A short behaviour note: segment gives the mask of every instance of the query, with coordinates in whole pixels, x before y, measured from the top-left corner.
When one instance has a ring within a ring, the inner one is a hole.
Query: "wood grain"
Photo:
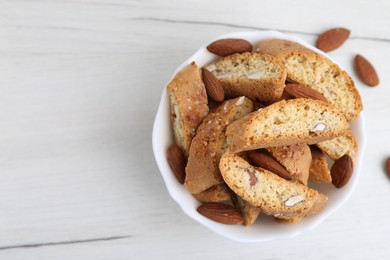
[[[390,60],[384,57],[390,52],[390,35],[389,2],[326,1],[320,6],[309,1],[298,1],[293,5],[288,1],[190,1],[132,1],[118,0],[28,1],[0,1],[0,259],[202,259],[206,258],[233,259],[241,258],[294,259],[310,258],[321,259],[384,259],[390,255],[390,250],[385,243],[390,227],[387,222],[390,216],[390,185],[383,168],[384,161],[390,153],[386,137],[390,129],[388,100],[390,79],[386,69],[390,67]],[[187,217],[169,196],[154,161],[151,144],[152,125],[163,88],[177,66],[197,49],[219,35],[231,32],[275,29],[294,34],[313,44],[320,32],[335,26],[348,27],[352,33],[350,39],[340,48],[330,53],[355,80],[363,98],[367,125],[368,144],[359,185],[347,203],[315,230],[293,239],[261,244],[240,244],[220,237]],[[377,71],[382,83],[375,89],[365,87],[353,72],[352,59],[357,52],[370,59]],[[308,20],[300,14],[316,14]]]

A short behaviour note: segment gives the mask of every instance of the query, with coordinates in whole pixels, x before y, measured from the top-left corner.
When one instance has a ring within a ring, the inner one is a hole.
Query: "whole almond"
[[[275,159],[273,157],[263,153],[259,152],[253,152],[248,154],[249,159],[257,166],[265,169],[274,173],[283,178],[287,180],[291,180],[291,174]]]
[[[308,86],[301,84],[287,84],[285,87],[284,91],[291,96],[295,98],[306,98],[310,99],[319,100],[326,102],[327,102],[326,98],[319,92],[315,90]]]
[[[353,171],[353,162],[350,156],[347,154],[336,160],[331,168],[331,170],[332,184],[337,188],[341,188],[346,185],[349,181],[352,175]]]
[[[213,202],[209,202],[202,205],[197,208],[197,211],[202,215],[210,219],[220,223],[227,224],[242,224],[243,222],[243,218],[240,212],[235,208],[231,206],[226,204]]]
[[[226,39],[222,39],[215,41],[207,46],[207,50],[210,52],[219,56],[225,57],[233,54],[236,53],[252,52],[252,48],[253,48],[252,44],[246,40],[242,39],[238,39],[228,38]]]
[[[338,48],[340,46],[347,40],[350,34],[350,30],[343,28],[333,28],[321,34],[317,40],[316,45],[317,48],[325,52],[328,52]]]
[[[379,79],[375,69],[372,65],[367,59],[360,55],[356,55],[354,62],[355,68],[356,71],[359,77],[366,85],[371,86],[377,86],[379,83]]]
[[[202,77],[208,96],[213,100],[217,102],[221,102],[223,101],[225,97],[224,93],[224,89],[219,81],[211,72],[204,68],[202,68]]]
[[[167,157],[168,163],[178,181],[182,184],[184,184],[185,178],[185,173],[186,159],[184,155],[183,150],[176,144],[172,144],[168,147],[167,152]]]
[[[386,172],[389,178],[390,178],[390,158],[389,156],[386,160],[385,166]]]

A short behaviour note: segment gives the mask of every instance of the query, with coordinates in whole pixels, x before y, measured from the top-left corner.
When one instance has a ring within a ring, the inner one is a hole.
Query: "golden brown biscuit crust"
[[[337,110],[321,101],[300,98],[283,101],[285,100],[273,104],[258,111],[252,113],[230,124],[227,128],[226,133],[229,151],[234,153],[244,151],[276,146],[291,145],[299,143],[313,144],[330,139],[335,137],[344,135],[349,127],[349,125],[343,114]]]
[[[206,90],[201,78],[199,69],[195,62],[193,62],[186,66],[183,70],[176,74],[169,84],[168,83],[167,91],[170,102],[171,121],[173,126],[175,141],[183,150],[187,158],[192,139],[195,135],[197,128],[209,111]]]
[[[233,121],[251,112],[253,108],[253,104],[251,100],[245,97],[242,97],[234,99],[228,100],[222,103],[211,111],[204,119],[200,126],[198,127],[196,135],[191,143],[186,171],[185,186],[190,193],[197,194],[215,185],[223,182],[218,166],[220,158],[224,151],[226,144],[226,140],[225,131],[227,126]]]
[[[274,102],[278,100],[282,94],[285,85],[286,75],[286,71],[284,66],[280,60],[270,55],[263,55],[255,53],[245,53],[241,54],[235,54],[224,58],[208,66],[207,69],[213,73],[219,80],[225,90],[225,94],[228,98],[232,98],[240,96],[245,96],[253,100],[253,101],[258,100],[268,103]]]

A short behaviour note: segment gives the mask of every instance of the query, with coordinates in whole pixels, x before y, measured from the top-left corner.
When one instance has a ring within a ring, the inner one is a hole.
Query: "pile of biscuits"
[[[216,60],[200,69],[194,61],[174,76],[167,88],[170,104],[171,119],[175,141],[167,150],[168,163],[178,180],[201,204],[198,208],[199,213],[219,223],[251,225],[258,217],[261,212],[282,223],[290,223],[318,213],[326,206],[328,199],[326,195],[310,187],[310,183],[325,183],[340,188],[347,184],[353,172],[353,166],[358,146],[349,124],[359,117],[362,107],[362,100],[350,76],[337,65],[323,56],[297,43],[282,39],[272,39],[261,41],[254,46],[244,39],[221,39],[207,46],[208,51],[216,55]]]

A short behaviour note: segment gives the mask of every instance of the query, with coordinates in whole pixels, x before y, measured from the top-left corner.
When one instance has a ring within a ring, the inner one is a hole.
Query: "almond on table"
[[[355,68],[356,71],[360,79],[368,86],[369,86],[373,87],[378,85],[379,83],[379,78],[375,69],[371,63],[365,58],[361,55],[356,55],[354,62]]]
[[[385,169],[388,176],[390,179],[390,158],[389,156],[386,160],[385,165]]]
[[[316,47],[321,50],[325,52],[328,52],[336,49],[342,45],[348,38],[350,34],[350,30],[349,30],[345,28],[334,28],[329,30],[328,30],[320,35],[316,43]]]

